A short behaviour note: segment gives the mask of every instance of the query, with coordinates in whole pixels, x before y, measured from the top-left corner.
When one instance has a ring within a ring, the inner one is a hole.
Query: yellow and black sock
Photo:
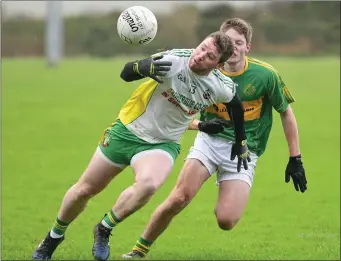
[[[110,229],[113,229],[120,221],[115,215],[112,210],[111,211],[107,213],[103,219],[102,218],[101,224],[106,227]]]
[[[137,241],[135,245],[132,250],[135,251],[139,252],[139,255],[140,253],[142,257],[145,257],[149,251],[150,248],[153,242],[150,242],[146,240],[141,237],[137,240]]]
[[[64,222],[56,218],[56,220],[50,232],[50,236],[53,238],[60,238],[64,235],[67,228],[69,224],[69,223]]]

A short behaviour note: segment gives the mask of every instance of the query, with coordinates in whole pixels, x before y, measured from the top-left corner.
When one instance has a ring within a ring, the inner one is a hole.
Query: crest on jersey
[[[245,86],[243,90],[244,95],[247,96],[251,96],[256,92],[256,88],[251,84],[249,84]]]
[[[203,94],[203,98],[206,99],[210,99],[211,98],[211,94],[208,88]]]
[[[103,138],[102,142],[102,146],[105,147],[107,147],[109,144],[111,139],[111,135],[110,133],[106,133]]]

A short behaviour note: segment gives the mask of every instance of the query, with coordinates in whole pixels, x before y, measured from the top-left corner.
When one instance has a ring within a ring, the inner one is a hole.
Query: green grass
[[[325,260],[340,259],[340,67],[338,58],[295,59],[283,58],[268,58],[265,60],[277,68],[297,101],[293,106],[299,127],[301,148],[308,181],[308,191],[303,194],[295,192],[293,185],[284,183],[284,172],[288,158],[288,152],[279,116],[275,112],[274,123],[267,150],[258,163],[254,184],[246,211],[240,223],[231,231],[221,231],[217,226],[213,212],[217,194],[214,177],[207,182],[194,200],[173,222],[169,228],[154,244],[148,259],[188,259],[253,260],[268,259]],[[81,175],[94,151],[101,133],[116,117],[120,108],[132,93],[136,83],[125,84],[119,77],[119,72],[126,60],[91,60],[85,59],[65,60],[60,68],[46,69],[43,60],[3,60],[2,67],[2,260],[17,260],[30,259],[33,250],[51,227],[57,214],[64,193]],[[92,228],[111,207],[122,190],[133,182],[132,170],[128,169],[115,179],[106,190],[91,201],[86,210],[68,229],[67,239],[55,253],[54,259],[91,260]],[[144,208],[127,219],[116,228],[111,243],[111,259],[119,259],[121,254],[129,251],[141,234],[154,208],[164,200],[174,185],[185,156],[195,137],[195,131],[187,131],[182,141],[182,152],[175,165],[174,170],[164,185]]]

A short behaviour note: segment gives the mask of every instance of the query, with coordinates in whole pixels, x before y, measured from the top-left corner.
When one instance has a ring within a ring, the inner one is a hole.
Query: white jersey
[[[216,103],[226,103],[231,101],[235,94],[235,87],[233,81],[215,68],[208,76],[200,76],[191,71],[189,67],[189,62],[193,49],[174,49],[163,53],[162,61],[171,61],[172,65],[166,76],[162,77],[165,83],[161,84],[151,79],[141,84],[120,111],[119,118],[126,127],[128,129],[138,137],[150,143],[175,142],[179,143],[182,135],[186,130],[193,119],[196,117],[197,113]]]

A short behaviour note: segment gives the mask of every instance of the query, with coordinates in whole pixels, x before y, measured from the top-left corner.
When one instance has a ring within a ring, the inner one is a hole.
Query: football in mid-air
[[[148,9],[144,7],[140,6],[134,6],[128,8],[121,13],[118,19],[117,24],[117,28],[120,38],[128,44],[135,45],[145,45],[151,42],[156,36],[158,27],[157,20],[154,14]]]

